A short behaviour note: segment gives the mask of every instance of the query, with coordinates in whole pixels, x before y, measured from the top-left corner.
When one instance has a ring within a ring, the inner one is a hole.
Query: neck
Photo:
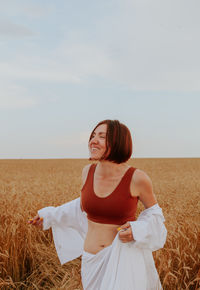
[[[106,160],[101,160],[103,161],[99,161],[97,165],[97,169],[100,175],[105,177],[106,176],[111,176],[115,175],[115,176],[119,174],[120,175],[122,170],[123,170],[128,167],[126,163],[121,163],[119,164],[111,162]]]

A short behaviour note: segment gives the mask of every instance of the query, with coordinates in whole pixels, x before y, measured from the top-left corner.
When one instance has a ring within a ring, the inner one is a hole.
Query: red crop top
[[[95,194],[93,184],[94,176],[94,172],[96,168],[96,164],[92,164],[89,169],[88,175],[85,183],[81,191],[81,201],[83,210],[87,213],[87,217],[91,220],[98,223],[112,224],[121,225],[129,221],[135,221],[135,213],[137,208],[138,198],[131,196],[130,187],[132,176],[136,168],[130,167],[126,172],[122,178],[120,182],[113,192],[106,197],[99,197]]]

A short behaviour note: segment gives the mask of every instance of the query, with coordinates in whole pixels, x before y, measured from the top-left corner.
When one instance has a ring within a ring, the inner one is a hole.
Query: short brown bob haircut
[[[106,150],[104,154],[100,159],[101,160],[106,160],[119,164],[125,162],[131,157],[132,153],[132,139],[131,134],[128,128],[117,120],[111,120],[107,119],[100,122],[99,122],[93,130],[90,136],[89,141],[89,143],[91,139],[94,132],[97,127],[103,124],[107,124],[106,143]],[[91,158],[88,160],[92,160]]]

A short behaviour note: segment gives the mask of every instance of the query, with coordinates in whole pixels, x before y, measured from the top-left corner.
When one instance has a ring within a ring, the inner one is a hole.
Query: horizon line
[[[60,158],[58,157],[59,158],[50,157],[48,158],[0,158],[0,160],[53,160],[51,159],[55,160],[59,160],[72,159],[81,159],[91,161],[93,160],[89,160],[89,158],[79,157],[81,158],[73,157]],[[199,159],[200,157],[133,157],[126,161],[128,161],[134,159]],[[98,161],[96,160],[95,160],[94,161]]]

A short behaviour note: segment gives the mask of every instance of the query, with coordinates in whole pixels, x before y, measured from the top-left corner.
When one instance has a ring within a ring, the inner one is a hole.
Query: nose
[[[98,142],[98,138],[95,136],[91,139],[90,144],[94,144],[92,143],[97,144]]]

